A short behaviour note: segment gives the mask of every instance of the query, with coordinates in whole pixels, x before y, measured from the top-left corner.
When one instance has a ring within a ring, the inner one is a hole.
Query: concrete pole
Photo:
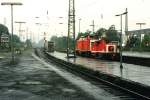
[[[12,62],[13,64],[15,59],[14,58],[14,47],[13,40],[14,42],[13,35],[13,6],[16,5],[22,5],[22,3],[14,2],[2,2],[1,5],[10,5],[11,7],[11,33],[12,31],[11,38],[11,48],[12,58]]]
[[[14,45],[13,41],[14,43],[13,32],[13,5],[11,3],[11,33],[12,31],[11,40],[11,46],[12,58],[12,62],[14,62]]]

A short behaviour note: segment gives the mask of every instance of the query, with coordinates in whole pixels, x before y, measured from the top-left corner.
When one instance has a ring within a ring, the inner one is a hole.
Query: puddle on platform
[[[24,82],[19,82],[20,84],[31,85],[41,85],[42,83],[38,81],[26,81]]]
[[[68,92],[71,93],[69,92],[74,93],[76,92],[76,90],[67,88],[63,88],[62,91],[64,92]]]

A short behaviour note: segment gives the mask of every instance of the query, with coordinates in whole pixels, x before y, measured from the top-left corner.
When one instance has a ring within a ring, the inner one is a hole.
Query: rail
[[[128,94],[132,95],[137,98],[141,100],[150,100],[150,87],[139,83],[124,79],[117,76],[109,75],[106,74],[102,72],[96,71],[86,68],[81,65],[77,65],[60,59],[48,54],[47,52],[43,52],[47,58],[51,60],[57,64],[62,65],[64,66],[61,66],[68,70],[72,72],[74,72],[80,74],[81,74],[92,79],[96,79],[94,80],[102,82],[108,85],[114,87],[112,88],[117,88],[127,93]]]

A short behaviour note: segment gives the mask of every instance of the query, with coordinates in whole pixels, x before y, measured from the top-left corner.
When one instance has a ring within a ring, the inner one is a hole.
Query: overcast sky
[[[76,32],[78,32],[78,19],[81,18],[81,31],[84,32],[88,29],[92,31],[91,23],[92,25],[92,20],[94,20],[96,25],[95,29],[97,29],[101,27],[103,27],[107,29],[110,25],[114,24],[115,25],[117,30],[119,30],[120,26],[120,18],[114,16],[117,14],[123,13],[125,10],[125,8],[128,8],[129,15],[129,30],[132,30],[139,29],[139,26],[136,25],[137,22],[144,22],[147,24],[141,27],[144,28],[149,28],[150,26],[150,12],[149,14],[150,6],[150,0],[75,0],[75,4],[76,12],[75,11],[76,17]],[[26,28],[28,25],[28,30],[34,33],[38,31],[39,30],[43,31],[48,29],[50,32],[47,33],[50,35],[56,34],[59,35],[67,35],[67,31],[68,5],[69,0],[1,0],[1,2],[6,1],[18,1],[23,3],[23,5],[21,6],[15,6],[14,9],[14,21],[27,21],[26,26],[24,24],[21,28]],[[10,26],[10,7],[8,6],[0,6],[0,23],[5,23],[9,28]],[[18,28],[18,24],[13,24],[16,32]],[[34,24],[38,22],[42,23],[41,27],[39,28],[40,27]],[[34,17],[39,17],[38,19]],[[59,18],[59,17],[63,17],[64,18]],[[59,24],[59,23],[63,23],[64,24]],[[47,16],[47,12],[48,10],[48,14]]]

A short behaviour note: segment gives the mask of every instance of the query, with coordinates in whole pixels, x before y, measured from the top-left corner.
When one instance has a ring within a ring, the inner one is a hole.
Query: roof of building
[[[130,32],[139,32],[143,31],[146,32],[150,32],[150,28],[147,28],[147,29],[135,30],[127,31]]]

